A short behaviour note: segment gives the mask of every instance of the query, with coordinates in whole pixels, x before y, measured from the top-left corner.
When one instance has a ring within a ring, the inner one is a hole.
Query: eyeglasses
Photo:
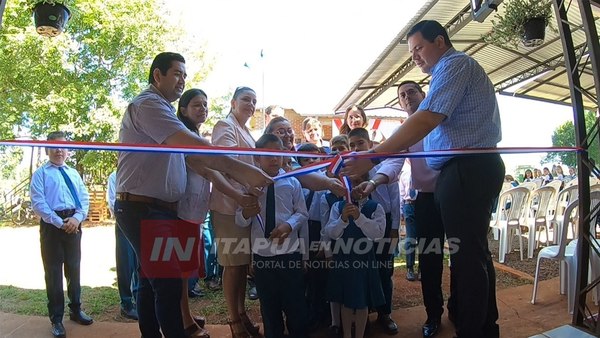
[[[288,129],[282,128],[276,130],[274,130],[273,133],[274,134],[278,136],[285,136],[286,134],[289,135],[294,135],[294,133],[293,129],[289,128]]]

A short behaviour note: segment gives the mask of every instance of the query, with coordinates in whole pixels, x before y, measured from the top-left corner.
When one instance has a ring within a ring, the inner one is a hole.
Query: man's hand
[[[346,189],[339,179],[335,178],[330,178],[329,181],[329,185],[328,189],[334,194],[339,197],[345,196],[346,192]]]
[[[370,159],[366,158],[355,158],[349,157],[344,160],[344,167],[340,170],[340,175],[348,176],[352,179],[358,179],[360,178],[375,166]],[[365,154],[368,152],[359,152],[355,154]]]
[[[261,210],[260,204],[258,202],[255,204],[253,204],[247,207],[243,207],[242,212],[242,216],[246,219],[247,219],[254,216],[259,214]]]
[[[284,222],[276,227],[271,233],[268,240],[272,240],[274,244],[282,244],[284,240],[288,237],[292,230],[292,228],[289,224]]]
[[[260,196],[263,192],[262,188],[269,185],[273,183],[272,177],[270,177],[261,170],[253,166],[249,165],[240,165],[238,169],[230,173],[230,176],[234,179],[247,187],[249,194],[256,196]]]
[[[374,183],[371,181],[365,181],[356,186],[352,189],[352,194],[353,198],[358,199],[362,199],[368,196],[374,191],[376,187]]]
[[[78,229],[80,222],[76,219],[72,217],[68,217],[63,220],[64,221],[62,229],[67,233],[70,234],[75,234],[79,231]]]
[[[342,213],[341,217],[344,222],[348,222],[349,217],[354,217],[352,218],[356,219],[360,216],[360,212],[357,206],[351,203],[346,203],[342,211]]]
[[[249,194],[239,194],[235,200],[242,208],[253,207],[259,204],[258,199],[256,196]]]

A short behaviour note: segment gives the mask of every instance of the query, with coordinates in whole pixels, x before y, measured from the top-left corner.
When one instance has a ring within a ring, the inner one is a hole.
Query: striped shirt
[[[501,139],[501,125],[498,106],[493,85],[483,68],[471,57],[462,52],[458,52],[454,48],[450,48],[440,59],[431,70],[432,79],[427,97],[420,103],[419,110],[425,110],[445,115],[445,119],[424,138],[424,151],[468,148],[494,148]],[[451,157],[431,157],[427,159],[428,166],[440,170]]]

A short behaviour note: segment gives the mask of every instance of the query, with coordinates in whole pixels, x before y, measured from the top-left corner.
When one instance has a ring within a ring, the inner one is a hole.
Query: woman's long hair
[[[347,119],[350,112],[351,111],[355,109],[360,112],[361,115],[363,120],[363,126],[361,127],[365,128],[368,124],[368,120],[365,112],[363,107],[359,105],[352,105],[348,107],[347,108],[344,116],[343,123],[343,124],[340,129],[340,134],[348,134],[351,129],[347,122]]]
[[[181,111],[182,107],[187,108],[190,102],[194,97],[202,95],[203,96],[208,97],[204,91],[200,89],[194,88],[195,89],[190,89],[184,92],[178,102],[177,115],[178,119],[182,121],[187,128],[191,131],[197,134],[199,133],[198,126],[186,116]]]

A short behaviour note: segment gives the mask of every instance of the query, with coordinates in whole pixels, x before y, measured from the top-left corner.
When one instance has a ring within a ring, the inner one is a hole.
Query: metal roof
[[[562,43],[558,32],[547,28],[544,44],[533,48],[504,46],[500,47],[486,43],[481,38],[492,29],[491,20],[495,14],[491,14],[483,23],[472,20],[470,0],[428,0],[364,73],[335,107],[335,111],[343,110],[351,104],[360,104],[366,108],[397,107],[397,85],[404,80],[412,80],[422,84],[424,91],[428,91],[429,75],[425,74],[412,62],[406,41],[406,34],[413,25],[422,20],[436,20],[446,27],[454,47],[472,56],[485,69],[497,91],[502,94],[570,105],[571,101],[569,85],[565,67]],[[576,48],[575,54],[585,62],[581,77],[581,87],[593,91],[595,85],[587,52],[586,39],[576,1],[571,1],[568,14],[573,32],[573,43]],[[584,104],[587,109],[596,109],[597,105],[584,92]],[[600,10],[593,6],[596,27],[600,32]],[[504,10],[505,1],[499,8],[500,13]],[[556,19],[552,23],[556,28]]]

